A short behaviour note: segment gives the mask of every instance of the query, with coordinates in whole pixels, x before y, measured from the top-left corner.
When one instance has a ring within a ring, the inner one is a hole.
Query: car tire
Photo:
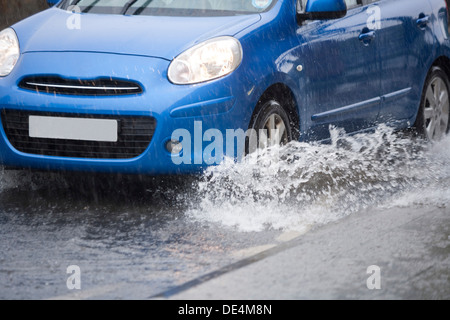
[[[433,67],[426,79],[422,95],[421,103],[414,127],[421,136],[427,140],[432,142],[436,142],[442,139],[445,134],[449,132],[450,116],[450,101],[449,97],[450,87],[448,77],[442,69],[438,67]]]
[[[261,104],[261,107],[257,109],[257,112],[253,115],[251,125],[250,124],[251,133],[247,142],[246,151],[247,154],[254,152],[257,149],[262,149],[276,145],[284,145],[293,140],[293,136],[292,123],[287,113],[280,103],[276,100],[269,100]]]

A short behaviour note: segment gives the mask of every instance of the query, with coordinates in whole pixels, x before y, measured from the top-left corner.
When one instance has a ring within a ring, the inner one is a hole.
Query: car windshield
[[[87,13],[117,14],[136,15],[149,15],[172,16],[210,16],[233,15],[259,13],[268,10],[275,4],[277,0],[65,0],[60,5],[61,9]]]

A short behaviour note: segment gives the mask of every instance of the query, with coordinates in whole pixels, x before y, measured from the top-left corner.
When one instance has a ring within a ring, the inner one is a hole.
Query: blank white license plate
[[[36,116],[29,116],[29,136],[33,138],[63,139],[87,141],[112,142],[118,142],[118,124],[117,120],[99,119],[88,119],[78,118],[58,117]]]

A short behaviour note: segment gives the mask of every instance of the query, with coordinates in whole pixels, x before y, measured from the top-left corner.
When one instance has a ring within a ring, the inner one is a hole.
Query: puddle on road
[[[69,296],[76,299],[66,286],[67,275],[66,268],[70,265],[76,265],[81,268],[83,275],[82,297],[89,298],[110,294],[113,299],[144,299],[186,282],[201,275],[234,262],[240,257],[231,256],[232,252],[272,242],[278,233],[274,231],[253,234],[209,226],[187,217],[185,213],[196,193],[195,181],[192,177],[168,178],[94,176],[81,174],[76,175],[7,171],[1,175],[0,214],[0,299],[38,299]]]

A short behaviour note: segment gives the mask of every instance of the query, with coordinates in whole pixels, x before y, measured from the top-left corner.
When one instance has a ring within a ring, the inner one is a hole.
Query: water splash
[[[331,128],[331,144],[310,144],[295,142],[276,150],[269,150],[254,160],[236,164],[230,160],[219,166],[210,168],[198,184],[200,201],[196,202],[187,213],[192,218],[203,222],[214,223],[244,231],[260,231],[270,228],[280,230],[302,230],[313,225],[329,223],[355,212],[374,206],[385,205],[401,196],[407,202],[406,194],[412,195],[426,187],[435,189],[433,195],[450,194],[447,180],[450,176],[449,157],[450,138],[431,146],[420,140],[404,134],[400,134],[385,126],[380,126],[375,132],[350,136],[340,129]],[[447,193],[441,191],[443,186]]]
[[[18,192],[30,197],[41,197],[43,205],[56,197],[62,199],[57,205],[73,202],[80,205],[84,203],[127,206],[122,210],[136,210],[141,207],[151,211],[176,212],[192,221],[208,224],[215,224],[240,231],[260,231],[269,229],[302,231],[316,225],[326,224],[370,207],[380,207],[430,205],[445,206],[450,202],[450,135],[439,143],[430,145],[406,133],[397,133],[385,126],[380,126],[375,132],[350,136],[340,129],[331,129],[331,144],[293,142],[281,148],[264,150],[262,154],[250,156],[240,163],[229,160],[216,167],[210,167],[201,178],[188,177],[163,178],[147,177],[137,181],[110,177],[100,180],[96,177],[74,177],[50,173],[32,173],[24,171],[5,171],[0,173],[0,191],[8,200]]]

